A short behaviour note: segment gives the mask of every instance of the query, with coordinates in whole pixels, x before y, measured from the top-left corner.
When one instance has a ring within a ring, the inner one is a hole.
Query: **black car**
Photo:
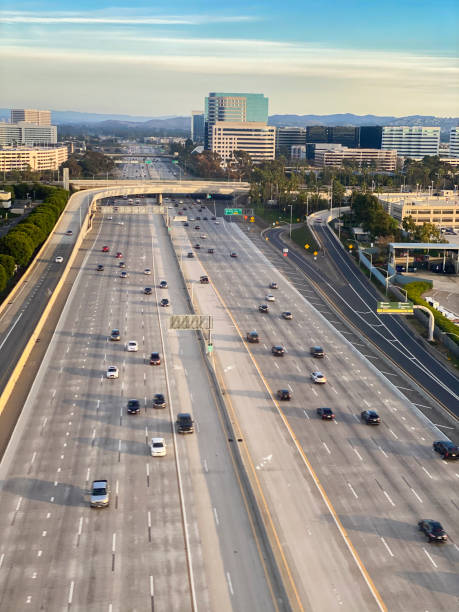
[[[188,252],[187,255],[188,258],[194,258],[194,253],[192,252]]]
[[[184,222],[184,227],[189,227],[189,223],[188,222]]]
[[[160,288],[164,289],[168,287],[168,285],[167,281],[164,280],[160,282],[159,285]]]
[[[199,249],[201,248],[199,243],[196,243],[194,246],[195,249]]]
[[[318,358],[323,358],[324,356],[324,351],[322,347],[318,346],[314,346],[310,348],[310,353],[313,357]]]
[[[177,416],[177,428],[179,433],[185,434],[194,432],[194,426],[192,416],[188,413],[179,413]]]
[[[97,265],[97,271],[104,271],[104,266],[102,264],[98,264],[100,265]]]
[[[149,295],[153,294],[152,293],[152,288],[150,287],[145,287],[144,290],[144,294]]]
[[[252,331],[247,333],[246,338],[249,343],[259,343],[259,335],[256,331]]]
[[[277,282],[271,282],[269,286],[270,289],[278,289],[278,286]]]
[[[150,358],[150,362],[149,360],[150,365],[160,365],[161,363],[161,361],[160,356],[158,352],[152,352]]]
[[[207,218],[209,217],[205,216],[204,215],[203,220],[207,221],[209,219]]]
[[[111,332],[110,339],[113,341],[120,341],[120,331],[117,329],[113,329]]]
[[[213,254],[214,252],[214,248],[208,248],[207,252],[210,254]]]
[[[230,257],[235,258],[237,258],[237,253],[235,252],[231,252],[230,255]]]
[[[127,405],[127,410],[128,414],[136,414],[140,413],[140,404],[139,400],[135,399],[129,399]]]
[[[433,444],[433,450],[441,454],[443,459],[459,459],[459,447],[449,440],[447,441],[441,440],[443,441],[435,441]]]
[[[196,220],[201,220],[201,217],[200,216],[196,216]]]
[[[195,225],[194,229],[196,230],[200,230],[200,225]]]
[[[274,345],[276,346],[272,346],[271,351],[273,355],[278,356],[283,356],[285,352],[285,350],[283,346],[279,345]]]
[[[324,407],[322,408],[317,408],[317,414],[324,420],[332,420],[336,417],[335,416],[333,412],[330,408]]]
[[[291,399],[292,395],[289,389],[281,389],[277,391],[277,398],[280,400],[284,401],[288,401]]]
[[[153,408],[166,408],[166,403],[164,395],[160,393],[158,393],[154,395],[152,403],[153,403]]]
[[[216,217],[214,216],[213,215],[211,219],[214,221],[216,220]]]
[[[431,519],[425,519],[418,522],[418,526],[419,530],[424,532],[429,542],[447,542],[447,535],[442,526],[439,522]]]
[[[200,283],[203,284],[209,284],[209,280],[207,276],[204,275],[200,277]]]
[[[263,313],[267,313],[269,312],[269,308],[267,304],[261,304],[263,305],[259,305],[258,310],[259,312]]]
[[[119,263],[119,268],[126,268],[126,263],[122,261],[120,262]]]
[[[169,300],[167,298],[163,298],[160,302],[160,306],[164,307],[168,307],[169,305]]]
[[[371,425],[379,425],[381,421],[381,420],[378,414],[373,410],[366,410],[361,412],[361,418],[366,424]]]

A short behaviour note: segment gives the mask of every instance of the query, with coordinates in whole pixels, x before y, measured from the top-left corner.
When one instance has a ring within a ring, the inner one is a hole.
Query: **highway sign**
[[[409,302],[377,302],[377,313],[384,314],[413,314],[413,303],[408,301]]]
[[[169,329],[194,330],[204,330],[212,329],[212,316],[208,315],[171,315]]]
[[[242,209],[240,208],[234,208],[236,209],[229,208],[225,208],[224,211],[224,215],[242,215]]]
[[[173,165],[174,164],[178,164],[178,160],[172,160]]]
[[[253,217],[254,216],[250,217],[250,222],[254,223],[255,222],[255,218]]]
[[[152,160],[148,159],[144,161],[146,162],[144,163],[148,164],[152,164]]]

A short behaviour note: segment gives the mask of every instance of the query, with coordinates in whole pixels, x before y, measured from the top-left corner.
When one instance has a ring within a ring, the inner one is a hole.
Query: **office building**
[[[381,149],[382,143],[382,126],[361,126],[359,129],[359,139],[358,146],[362,148]]]
[[[49,170],[57,170],[68,158],[68,150],[66,146],[59,146],[57,147],[0,147],[0,171],[7,172],[15,170],[18,171],[30,170],[34,171]]]
[[[328,128],[325,126],[308,126],[306,129],[306,143],[328,143]]]
[[[337,167],[344,165],[348,162],[354,164],[359,167],[372,167],[379,170],[390,172],[396,170],[397,156],[397,152],[393,150],[369,149],[350,148],[337,144],[315,144],[314,165],[320,167],[328,167],[332,166]]]
[[[459,228],[459,198],[454,194],[445,196],[419,195],[383,194],[378,198],[388,214],[400,222],[407,216],[411,216],[416,225],[421,225],[425,223],[432,223],[440,227],[444,227]]]
[[[212,150],[212,139],[213,127],[216,122],[231,122],[235,123],[250,122],[267,123],[268,119],[268,99],[262,94],[235,93],[211,92],[205,99],[205,147]]]
[[[20,122],[15,124],[7,123],[0,123],[0,145],[44,145],[57,143],[57,130],[56,126],[47,125],[39,125],[26,122]]]
[[[26,122],[44,126],[51,126],[51,111],[47,110],[25,109],[11,109],[10,113],[11,117],[11,123]]]
[[[204,113],[203,111],[192,111],[191,130],[191,138],[194,144],[199,144],[204,142],[205,132],[204,133],[205,128]]]
[[[278,127],[276,130],[276,152],[288,151],[288,155],[290,156],[292,146],[297,145],[305,145],[306,141],[306,128],[302,127]]]
[[[417,159],[421,159],[425,156],[435,156],[439,155],[440,132],[440,127],[402,126],[385,126],[382,131],[382,150],[396,150],[399,156]]]
[[[291,159],[294,160],[304,160],[307,158],[306,155],[307,148],[306,145],[292,145],[291,148]]]
[[[453,127],[450,131],[450,135],[449,156],[451,158],[459,158],[459,127]]]
[[[260,161],[273,160],[275,157],[275,138],[276,128],[273,126],[268,126],[263,122],[238,122],[218,121],[212,127],[212,151],[218,154],[226,161],[231,160],[234,151],[244,151],[250,154],[251,158],[255,161]]]
[[[339,144],[350,147],[357,147],[359,143],[359,128],[350,126],[308,126],[306,129],[306,143],[324,143]]]

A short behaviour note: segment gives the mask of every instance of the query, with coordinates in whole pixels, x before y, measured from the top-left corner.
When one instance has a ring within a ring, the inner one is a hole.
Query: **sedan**
[[[235,252],[231,252],[230,255],[230,257],[235,258],[237,258],[237,253]]]
[[[434,451],[439,453],[443,459],[450,459],[454,460],[459,459],[459,447],[452,442],[448,440],[443,440],[439,441],[434,441],[433,446]]]
[[[157,352],[152,352],[150,358],[150,362],[149,360],[150,365],[160,365],[161,363],[160,354]]]
[[[278,286],[277,282],[271,282],[269,286],[270,289],[278,289]]]
[[[167,281],[163,280],[159,283],[159,288],[164,289],[168,287],[168,285]]]
[[[96,270],[99,271],[104,271],[104,266],[102,264],[98,264]]]
[[[168,299],[166,298],[165,298],[160,301],[160,306],[164,307],[168,307],[170,304]]]
[[[166,408],[166,403],[164,395],[160,393],[158,393],[154,395],[152,403],[153,404],[153,408],[162,408],[160,409]]]
[[[120,278],[126,278],[128,277],[128,273],[126,271],[122,271],[120,274]]]
[[[199,249],[201,248],[199,243],[196,243],[194,246],[195,249]]]
[[[58,263],[63,263],[63,258],[62,256],[58,256],[55,258],[55,262]]]
[[[317,408],[317,413],[321,418],[323,420],[332,420],[335,418],[335,414],[333,412],[330,408],[325,407],[323,408]]]
[[[439,522],[431,519],[425,519],[418,522],[418,526],[419,530],[424,532],[429,542],[447,542],[447,535],[442,526]]]
[[[140,412],[140,404],[139,400],[135,399],[129,399],[127,405],[127,413],[130,414],[139,414]]]
[[[102,247],[102,252],[109,252],[109,250],[110,250],[108,246],[107,247],[106,245]]]
[[[207,235],[205,234],[201,234],[200,237],[200,239],[206,239],[207,237]]]
[[[276,346],[272,346],[271,351],[272,354],[276,356],[283,356],[285,352],[285,351],[284,347],[280,345],[274,345]]]
[[[368,425],[379,425],[381,421],[381,419],[377,413],[373,410],[365,410],[361,412],[361,419]]]
[[[195,225],[194,228],[196,230],[200,230],[200,225]]]
[[[164,438],[152,438],[151,443],[151,456],[165,456],[167,451],[165,440]]]
[[[109,379],[117,379],[119,376],[119,371],[117,367],[115,366],[109,366],[106,373],[106,378]]]
[[[151,275],[151,269],[147,268],[145,269],[144,270],[144,274],[147,275]]]
[[[311,373],[311,380],[316,384],[322,384],[326,383],[326,377],[320,372],[316,371]]]
[[[126,268],[126,263],[122,261],[120,262],[119,263],[119,268]]]
[[[269,312],[269,308],[267,304],[262,304],[258,306],[258,311],[262,313],[267,313]]]
[[[73,231],[71,230],[67,230],[65,233],[66,236],[71,236],[73,235]]]
[[[271,294],[269,294],[265,296],[266,301],[270,302],[274,302],[275,301],[275,297]]]
[[[119,259],[121,259],[123,257],[122,252],[117,252],[115,257]]]
[[[293,317],[291,312],[287,311],[283,311],[281,315],[283,319],[290,320],[292,320]]]
[[[289,389],[281,389],[277,391],[277,398],[282,401],[288,401],[291,399],[292,395]]]
[[[214,253],[214,248],[208,248],[207,253],[212,254]]]
[[[127,343],[126,348],[128,352],[137,352],[138,350],[138,345],[137,341],[133,340],[132,340]]]
[[[149,295],[153,294],[152,293],[152,288],[150,287],[145,287],[144,290],[144,294]]]

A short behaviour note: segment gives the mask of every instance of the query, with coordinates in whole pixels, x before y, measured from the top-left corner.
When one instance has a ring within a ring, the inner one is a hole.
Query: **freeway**
[[[449,610],[457,607],[459,592],[458,586],[459,536],[457,512],[459,505],[457,464],[444,462],[432,450],[432,440],[446,437],[393,385],[316,310],[313,290],[307,300],[269,261],[235,223],[199,221],[200,230],[188,229],[189,244],[201,243],[201,248],[194,251],[213,286],[195,286],[194,295],[204,313],[210,296],[200,296],[214,289],[231,316],[231,326],[213,332],[214,352],[251,455],[277,529],[285,543],[285,554],[301,597],[313,609],[372,610],[370,599],[350,601],[346,584],[354,586],[355,597],[363,597],[371,591],[352,571],[364,568],[375,585],[383,603],[373,598],[384,609],[417,612],[421,610]],[[416,528],[420,518],[434,518],[444,524],[451,542],[442,546],[428,544]],[[375,409],[383,420],[379,427],[366,426],[360,419],[360,410]],[[257,306],[265,301],[271,280],[279,284],[268,314],[258,313]],[[308,376],[319,364],[329,381],[324,385],[314,385]],[[337,415],[334,422],[324,422],[316,416],[316,409],[330,406]],[[309,357],[309,346],[322,343],[327,354],[323,362]],[[293,400],[281,404],[274,399],[277,389],[291,389]],[[260,336],[260,344],[245,345],[241,338],[255,328]],[[287,348],[284,358],[272,357],[270,347],[281,343]],[[184,258],[190,280],[196,282],[200,271]],[[339,543],[343,536],[360,558],[361,564]],[[293,312],[293,321],[286,321],[279,316],[284,309]],[[187,247],[178,236],[179,248],[185,253]],[[207,246],[215,247],[214,254],[207,253]],[[243,357],[250,353],[252,366]],[[292,524],[298,540],[292,540]],[[314,493],[318,482],[321,495]],[[236,250],[237,259],[228,255]],[[291,460],[298,463],[289,470]]]
[[[158,215],[137,213],[110,220],[104,217],[97,229],[93,248],[88,250],[0,467],[0,524],[3,532],[0,547],[0,609],[112,611],[139,610],[270,610],[283,609],[273,596],[257,536],[248,515],[206,371],[195,334],[167,331],[168,312],[157,304],[167,294],[173,312],[186,312],[188,303],[162,218]],[[92,479],[108,478],[111,488],[111,507],[98,510],[89,508],[88,495]],[[176,436],[174,422],[179,411],[192,412],[197,430],[193,436]],[[148,445],[153,435],[166,438],[167,457],[151,458]],[[142,413],[130,416],[125,410],[128,398],[139,398]],[[154,393],[165,394],[167,410],[153,410],[152,399]],[[114,251],[122,251],[129,277],[122,279]],[[118,380],[105,379],[107,366],[116,365],[121,373]],[[155,349],[161,353],[162,365],[149,366],[149,353]],[[122,332],[121,342],[110,342],[108,335],[115,326]],[[126,352],[125,345],[130,339],[139,342],[139,352]],[[156,288],[161,278],[168,278],[170,289],[162,291]],[[146,284],[154,287],[152,296],[143,293]],[[111,253],[101,253],[102,244],[110,245]],[[104,271],[96,271],[97,264],[104,264]]]

